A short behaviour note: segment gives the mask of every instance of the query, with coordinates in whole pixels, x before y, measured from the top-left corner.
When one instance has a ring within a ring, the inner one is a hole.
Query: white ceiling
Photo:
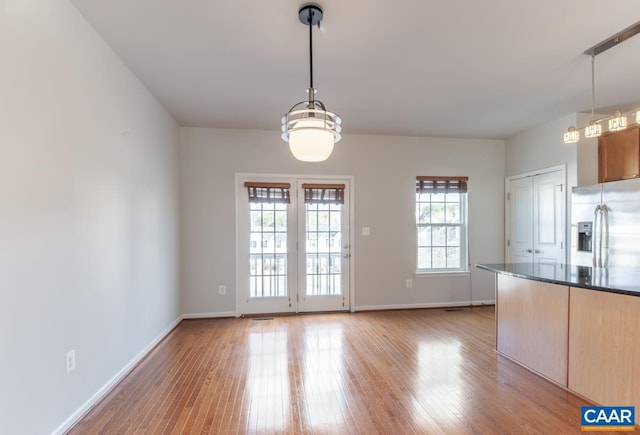
[[[597,1],[593,0],[448,0],[320,0],[325,15],[320,29],[314,28],[314,79],[318,99],[343,118],[344,133],[490,138],[504,138],[575,111],[591,111],[591,66],[584,50],[640,20],[640,0]],[[279,130],[281,117],[294,104],[305,99],[308,85],[308,29],[298,21],[298,10],[305,0],[238,1],[234,0],[70,0],[181,125],[192,126]],[[640,104],[640,35],[596,57],[596,107],[602,108]]]

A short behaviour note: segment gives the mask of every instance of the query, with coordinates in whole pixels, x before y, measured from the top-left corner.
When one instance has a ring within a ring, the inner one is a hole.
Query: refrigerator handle
[[[604,242],[600,246],[600,255],[602,262],[602,267],[608,267],[608,254],[609,236],[609,232],[608,215],[609,209],[607,205],[603,204],[601,207],[601,233],[604,233],[600,236],[604,238]]]
[[[601,208],[599,204],[594,208],[594,218],[592,234],[593,234],[592,257],[593,255],[592,264],[594,268],[598,267],[598,244],[599,246],[598,239],[600,234],[599,229],[598,222],[598,218],[600,214]]]

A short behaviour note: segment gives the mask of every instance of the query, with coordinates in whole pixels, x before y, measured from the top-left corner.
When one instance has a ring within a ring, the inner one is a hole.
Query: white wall
[[[584,138],[583,130],[581,133],[581,139],[577,144],[577,186],[584,186],[598,183],[598,138],[588,139]],[[577,125],[586,126],[592,118],[592,114],[577,113]],[[596,118],[602,118],[606,115],[600,115],[596,114]]]
[[[570,125],[576,125],[576,113],[523,132],[510,138],[506,142],[506,176],[512,176],[562,164],[567,164],[567,177],[569,186],[575,186],[577,182],[577,144],[564,144],[563,139],[563,134]]]
[[[469,301],[469,277],[416,278],[412,289],[405,288],[405,279],[414,277],[415,265],[415,175],[469,175],[469,219],[471,263],[501,262],[503,258],[503,213],[504,141],[346,135],[326,163],[303,163],[295,161],[277,132],[215,129],[181,128],[179,154],[180,167],[182,300],[184,312],[193,315],[208,313],[232,313],[236,311],[235,300],[235,173],[252,173],[355,176],[355,306],[362,309],[395,306],[425,306]],[[493,275],[473,268],[473,301],[494,300]],[[221,297],[217,290],[220,283],[228,286],[227,294]],[[360,236],[362,226],[371,227],[371,237]]]
[[[564,164],[566,168],[566,197],[565,208],[566,212],[565,237],[568,245],[571,232],[571,216],[570,212],[571,198],[571,188],[577,185],[577,173],[578,169],[577,156],[577,143],[565,144],[562,136],[569,126],[578,126],[575,113],[525,131],[508,139],[506,143],[506,176],[514,176]]]
[[[177,188],[176,161],[177,125],[67,0],[0,0],[0,321],[0,432],[8,434],[47,434],[57,429],[180,316],[177,283]],[[65,352],[76,350],[77,369],[68,375],[65,371]]]
[[[597,139],[585,139],[581,129],[581,139],[578,143],[568,144],[563,143],[563,135],[569,126],[584,126],[588,124],[591,114],[574,113],[523,132],[510,138],[506,142],[506,176],[512,176],[562,164],[567,164],[567,182],[570,188],[577,185],[587,185],[597,183]]]
[[[530,129],[510,138],[506,141],[506,176],[512,176],[564,164],[567,166],[566,227],[567,243],[570,239],[571,229],[571,188],[580,185],[587,185],[597,183],[598,160],[597,151],[598,146],[597,139],[585,139],[581,130],[581,141],[571,144],[564,144],[563,135],[569,126],[586,126],[591,118],[591,114],[575,113],[534,128]]]

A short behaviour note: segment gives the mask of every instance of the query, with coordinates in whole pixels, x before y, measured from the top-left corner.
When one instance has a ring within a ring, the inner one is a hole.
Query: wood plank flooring
[[[586,402],[494,353],[494,307],[485,307],[458,311],[424,310],[285,316],[271,320],[239,319],[213,319],[184,321],[128,376],[71,430],[69,434],[243,434],[248,433],[335,434],[411,434],[580,433],[580,409]]]

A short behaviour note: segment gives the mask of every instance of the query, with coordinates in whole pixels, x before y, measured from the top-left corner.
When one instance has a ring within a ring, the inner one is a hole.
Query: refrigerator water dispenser
[[[592,222],[577,222],[578,230],[578,243],[577,250],[585,252],[592,252]]]

